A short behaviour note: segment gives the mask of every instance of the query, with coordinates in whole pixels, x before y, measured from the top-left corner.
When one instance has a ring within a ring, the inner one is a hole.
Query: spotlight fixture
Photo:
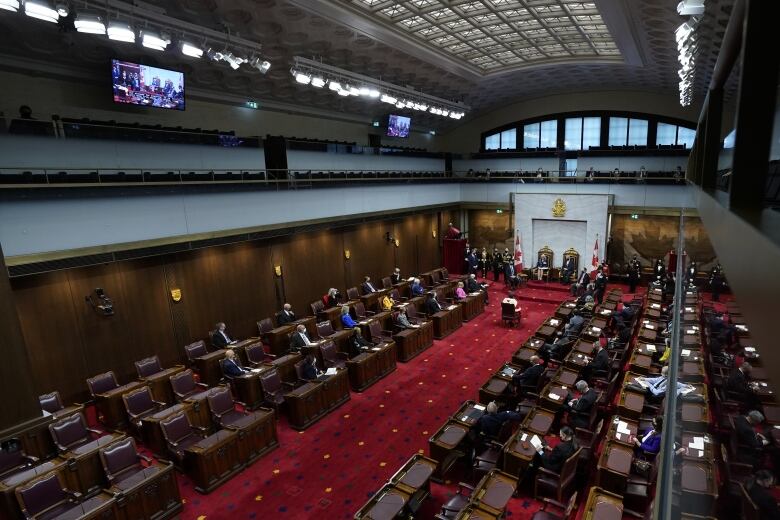
[[[106,27],[102,20],[99,16],[87,14],[78,14],[74,22],[74,27],[79,33],[102,35],[106,34]]]
[[[14,12],[18,11],[20,5],[18,0],[0,0],[0,9]]]
[[[143,46],[150,49],[160,51],[164,51],[167,47],[170,41],[165,39],[158,33],[152,31],[144,30],[141,32],[142,44]]]
[[[56,23],[59,19],[59,14],[56,10],[52,8],[48,1],[40,0],[27,0],[24,4],[25,14],[33,18],[52,23]]]
[[[131,43],[135,42],[135,32],[131,26],[124,22],[113,21],[108,24],[106,32],[107,36],[111,40],[122,42]]]
[[[114,315],[113,303],[111,299],[107,296],[102,288],[95,288],[94,293],[89,294],[85,298],[95,311],[104,316],[109,316]]]
[[[57,12],[59,16],[64,18],[69,16],[70,12],[70,8],[69,7],[66,3],[58,2],[55,7]]]
[[[321,77],[313,77],[311,80],[311,85],[314,87],[318,88],[322,88],[326,84],[326,80]]]
[[[329,83],[329,90],[333,91],[338,92],[342,90],[342,87],[340,83],[336,81],[331,80]]]
[[[311,76],[301,72],[296,72],[295,75],[295,79],[297,83],[303,84],[305,85],[310,83],[311,81]]]
[[[679,15],[684,16],[698,16],[703,14],[705,10],[704,0],[683,0],[678,3],[677,7],[677,11]]]
[[[196,45],[183,41],[180,45],[182,54],[190,57],[197,58],[201,58],[204,53],[203,49]]]
[[[249,62],[248,61],[249,66],[256,69],[264,75],[270,68],[271,64],[267,61],[261,61],[260,58],[255,56],[255,57],[251,58]]]

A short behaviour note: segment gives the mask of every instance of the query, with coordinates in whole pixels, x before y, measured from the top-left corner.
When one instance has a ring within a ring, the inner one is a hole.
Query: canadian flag
[[[593,254],[592,259],[592,271],[596,271],[598,267],[599,263],[599,248],[598,235],[597,237],[594,246]]]
[[[521,243],[521,239],[519,230],[516,230],[515,239],[514,257],[515,263],[515,271],[518,272],[523,269],[523,256]]]

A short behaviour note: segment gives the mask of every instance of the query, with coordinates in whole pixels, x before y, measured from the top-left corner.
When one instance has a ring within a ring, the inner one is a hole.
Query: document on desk
[[[447,310],[452,310],[458,307],[456,306],[458,305],[451,305],[447,307]]]
[[[372,347],[371,350],[374,351],[379,351],[382,349],[379,347]]]
[[[562,396],[559,395],[551,392],[548,394],[548,398],[552,399],[556,401],[562,399]]]
[[[657,351],[655,345],[649,344],[647,344],[646,349],[649,352],[653,352],[653,353]]]
[[[262,370],[258,368],[252,368],[250,371],[253,373],[260,373]]]
[[[691,350],[687,349],[683,349],[682,351],[681,349],[681,355],[685,357],[687,357],[691,355]]]
[[[540,454],[543,453],[542,445],[543,446],[541,439],[536,435],[533,435],[530,440],[530,443]]]
[[[332,376],[330,375],[334,375],[337,373],[337,369],[335,367],[331,367],[326,370],[325,375]]]
[[[483,405],[479,404],[475,404],[474,403],[473,408],[477,410],[483,411],[487,408]]]
[[[643,378],[638,377],[634,379],[634,382],[643,388],[649,388],[650,384],[643,379]]]

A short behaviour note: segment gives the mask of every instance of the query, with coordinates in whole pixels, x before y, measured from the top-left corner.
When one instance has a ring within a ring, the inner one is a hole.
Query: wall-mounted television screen
[[[387,136],[394,137],[401,137],[403,138],[408,137],[410,128],[411,119],[407,117],[391,114],[388,121]]]
[[[128,104],[178,110],[185,110],[184,77],[183,72],[164,69],[120,60],[112,59],[112,74],[113,98],[115,103]]]

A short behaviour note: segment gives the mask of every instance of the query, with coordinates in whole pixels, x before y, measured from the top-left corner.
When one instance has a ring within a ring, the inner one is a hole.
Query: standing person
[[[505,277],[506,275],[506,268],[507,264],[511,264],[514,268],[514,261],[513,254],[509,250],[506,246],[502,255],[502,269],[504,272]],[[506,285],[510,282],[505,278],[504,281]]]
[[[663,259],[658,259],[655,264],[654,271],[655,280],[659,282],[659,283],[663,281],[663,278],[666,272],[666,270],[663,264]]]
[[[498,282],[502,269],[503,258],[498,248],[494,248],[491,260],[491,264],[494,276],[494,281]]]
[[[477,270],[478,270],[479,264],[476,254],[477,253],[476,249],[472,249],[467,253],[466,260],[468,267],[468,274],[476,274]]]
[[[639,282],[641,274],[641,265],[636,254],[634,254],[628,266],[629,293],[636,293],[636,288]]]
[[[594,298],[597,303],[601,305],[606,290],[607,284],[607,277],[604,273],[602,269],[600,269],[594,281],[595,289],[594,294]]]
[[[489,254],[484,246],[479,254],[478,262],[479,260],[479,269],[481,273],[482,278],[487,278],[488,267],[489,263]]]
[[[722,269],[719,263],[711,270],[710,282],[710,286],[712,294],[712,300],[715,302],[719,301],[719,296],[724,286],[724,282],[722,273]]]

